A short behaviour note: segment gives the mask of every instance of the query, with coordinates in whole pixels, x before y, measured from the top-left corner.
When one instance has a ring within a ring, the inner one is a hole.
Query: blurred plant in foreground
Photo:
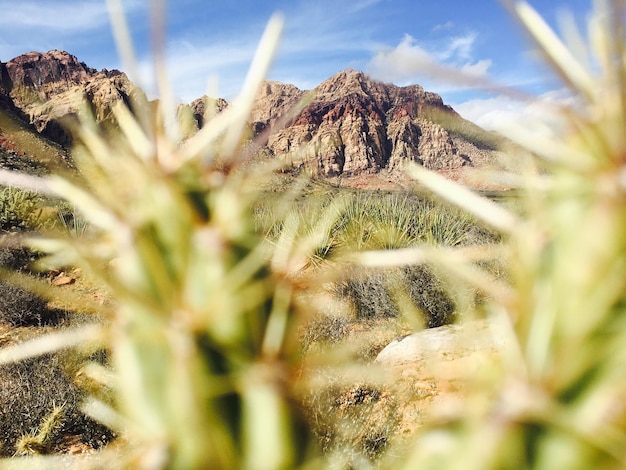
[[[394,468],[484,469],[489,468],[623,468],[626,464],[626,348],[626,67],[623,0],[597,1],[588,26],[589,40],[587,46],[570,17],[565,17],[565,34],[570,44],[569,49],[526,2],[509,2],[511,9],[539,46],[544,57],[579,100],[576,109],[558,109],[564,128],[550,134],[531,132],[521,123],[509,134],[528,150],[528,155],[515,155],[520,172],[499,175],[521,190],[522,213],[520,217],[423,168],[413,167],[408,171],[420,182],[444,198],[469,211],[505,234],[504,244],[492,253],[474,249],[407,249],[398,254],[399,262],[430,261],[489,294],[492,325],[496,334],[506,338],[508,347],[503,353],[501,370],[490,369],[480,376],[460,406],[447,409],[410,443],[408,453],[393,463]],[[509,267],[511,283],[504,286],[476,267],[476,260],[491,256],[499,258]],[[380,254],[370,253],[362,256],[364,264],[382,264]]]
[[[97,230],[82,240],[34,240],[36,247],[53,255],[47,261],[80,266],[109,289],[116,303],[105,322],[56,332],[0,350],[0,363],[9,363],[71,347],[90,345],[109,350],[111,367],[89,363],[82,372],[101,391],[85,404],[85,411],[119,433],[119,440],[94,456],[72,458],[76,466],[116,468],[292,468],[310,457],[309,467],[326,465],[307,451],[309,436],[298,427],[298,409],[291,400],[291,389],[298,370],[292,359],[295,294],[300,284],[312,281],[298,276],[336,220],[324,215],[307,243],[300,244],[290,234],[298,233],[295,216],[284,221],[287,227],[272,245],[255,234],[252,217],[259,169],[240,165],[245,122],[280,31],[279,21],[271,21],[243,91],[234,104],[210,120],[201,131],[180,144],[165,91],[158,116],[149,115],[149,106],[137,96],[132,113],[122,105],[114,110],[120,135],[113,139],[84,117],[76,157],[85,179],[83,183],[57,179],[35,184],[67,199]],[[503,233],[502,246],[414,247],[361,254],[360,263],[371,266],[427,262],[489,295],[490,324],[507,342],[500,368],[486,371],[467,392],[462,404],[436,416],[401,448],[392,442],[380,465],[390,468],[480,469],[491,468],[623,468],[626,461],[626,348],[626,203],[626,74],[622,1],[599,2],[589,24],[589,51],[576,39],[576,55],[594,54],[595,62],[585,66],[549,29],[524,1],[511,6],[568,86],[584,101],[579,109],[562,111],[569,132],[548,137],[518,133],[518,140],[529,148],[524,172],[505,175],[522,190],[523,214],[516,215],[420,167],[408,168],[421,183]],[[491,258],[499,258],[510,268],[509,282],[499,281],[478,266]],[[13,459],[12,467],[54,466],[59,460]],[[117,36],[129,37],[123,21],[116,21]],[[568,37],[580,38],[572,28]]]
[[[75,158],[82,177],[72,181],[54,176],[38,186],[67,200],[94,229],[90,236],[33,240],[32,244],[48,254],[47,265],[79,266],[111,293],[115,303],[104,322],[48,334],[0,351],[0,364],[79,345],[106,349],[110,357],[110,367],[90,362],[81,373],[97,392],[83,405],[86,413],[105,424],[120,437],[94,460],[82,461],[84,466],[103,465],[109,468],[290,468],[302,460],[309,443],[306,430],[299,430],[297,407],[291,404],[290,378],[296,373],[289,351],[298,347],[293,337],[293,275],[308,255],[292,247],[287,236],[272,245],[255,233],[251,208],[260,191],[259,178],[273,169],[260,170],[252,165],[240,165],[245,159],[246,120],[271,58],[283,23],[278,17],[270,21],[240,97],[226,110],[210,119],[200,131],[182,143],[177,137],[177,122],[171,122],[166,92],[157,111],[138,93],[129,108],[122,104],[113,109],[118,131],[98,127],[85,113],[79,127]],[[115,23],[119,37],[127,37],[126,23],[118,18]],[[129,56],[130,43],[121,41],[123,55]],[[26,460],[21,463],[32,466],[38,461]],[[166,82],[161,69],[160,84]]]

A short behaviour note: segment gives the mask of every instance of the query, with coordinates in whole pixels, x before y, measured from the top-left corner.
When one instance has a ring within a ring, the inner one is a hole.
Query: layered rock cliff
[[[475,143],[467,140],[459,130],[472,124],[465,121],[436,94],[428,92],[418,85],[400,87],[372,80],[361,72],[346,70],[321,83],[312,93],[313,101],[283,126],[275,128],[267,142],[270,153],[293,161],[296,166],[305,167],[322,176],[354,175],[401,169],[406,161],[416,162],[434,170],[452,169],[473,163],[472,154],[478,155],[480,150]],[[283,116],[304,96],[304,92],[290,85],[268,82],[262,88],[252,114],[253,129],[264,129],[276,125],[278,116]],[[463,144],[464,152],[460,152],[458,142]]]
[[[8,97],[10,84],[10,80],[6,66],[1,60],[0,63],[0,102],[4,103],[8,103],[11,99]]]
[[[117,70],[109,71],[105,69],[98,71],[81,62],[74,56],[64,51],[53,50],[45,53],[31,52],[15,58],[6,63],[6,80],[4,86],[14,105],[25,115],[38,132],[61,144],[68,145],[72,139],[68,127],[68,120],[86,108],[93,113],[97,120],[102,121],[106,120],[110,113],[112,104],[120,100],[130,103],[130,95],[137,91],[126,75]]]
[[[418,85],[400,87],[373,80],[361,72],[345,70],[326,80],[309,93],[292,85],[271,81],[263,82],[250,116],[250,128],[253,136],[263,136],[263,154],[283,159],[297,169],[305,168],[317,175],[326,177],[363,175],[400,170],[408,162],[414,162],[435,170],[453,170],[464,166],[481,164],[493,158],[495,147],[488,133],[462,118],[436,94],[428,92]],[[109,119],[112,105],[120,100],[132,106],[134,93],[141,93],[121,71],[94,70],[67,52],[55,50],[44,53],[30,52],[0,64],[0,107],[17,115],[43,135],[67,147],[71,143],[72,137],[67,125],[80,111],[88,109],[100,123]],[[190,135],[204,125],[205,119],[229,106],[224,100],[205,98],[180,107],[179,116],[184,122],[183,136]]]

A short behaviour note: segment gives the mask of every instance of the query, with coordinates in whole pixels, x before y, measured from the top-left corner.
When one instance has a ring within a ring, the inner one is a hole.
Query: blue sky
[[[505,113],[523,113],[522,105],[501,94],[490,94],[463,84],[449,82],[446,77],[424,74],[424,65],[429,64],[447,71],[461,71],[537,95],[555,97],[563,92],[538,63],[530,45],[515,20],[499,0],[314,0],[228,1],[196,0],[168,0],[167,7],[166,51],[169,73],[177,98],[186,102],[205,94],[210,78],[221,96],[232,99],[240,88],[266,23],[274,11],[284,14],[285,28],[280,46],[268,78],[291,83],[303,89],[310,89],[340,70],[350,68],[364,71],[376,78],[399,85],[417,83],[439,94],[466,117],[492,129]],[[35,50],[65,49],[94,68],[123,68],[114,42],[105,0],[0,0],[0,60],[6,61],[22,53]],[[122,0],[131,29],[139,65],[139,76],[133,78],[150,91],[152,87],[152,39],[149,0]],[[551,26],[556,26],[563,10],[570,10],[581,28],[592,0],[529,0]]]

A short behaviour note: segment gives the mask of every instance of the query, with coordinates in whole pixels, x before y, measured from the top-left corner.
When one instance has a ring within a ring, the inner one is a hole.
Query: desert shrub
[[[381,268],[364,268],[355,270],[336,286],[339,295],[347,299],[354,307],[357,318],[364,319],[395,317],[401,314],[403,308],[406,308],[401,299],[408,299],[423,315],[424,326],[430,328],[436,327],[455,322],[455,304],[451,296],[447,293],[443,283],[436,276],[432,270],[426,266],[417,265],[403,267]]]
[[[329,375],[325,379],[326,385],[320,387],[306,397],[305,402],[308,419],[312,424],[314,435],[322,449],[336,468],[370,468],[383,455],[386,448],[393,440],[395,430],[401,418],[399,407],[394,397],[385,389],[365,382],[348,384],[342,383],[342,378]]]
[[[42,356],[11,364],[0,365],[0,456],[10,456],[16,453],[18,441],[26,436],[37,436],[42,430],[42,425],[55,407],[62,407],[63,419],[59,419],[56,426],[49,430],[45,438],[45,449],[31,449],[37,452],[49,452],[70,436],[77,436],[80,441],[94,448],[98,448],[113,438],[113,434],[106,428],[86,416],[80,409],[80,404],[84,395],[66,373],[63,360],[59,355],[47,354]]]
[[[39,229],[42,223],[42,206],[43,198],[36,193],[9,187],[0,188],[0,231],[5,232],[33,231]]]
[[[424,316],[425,327],[432,328],[453,323],[456,319],[456,306],[453,298],[448,292],[444,284],[437,276],[432,269],[427,266],[421,265],[409,265],[402,269],[405,287],[408,297]]]
[[[66,312],[56,309],[48,308],[47,301],[30,291],[0,279],[0,321],[13,326],[42,326],[58,324],[66,316]]]
[[[19,271],[27,268],[40,257],[40,253],[37,252],[26,247],[0,246],[0,267],[11,270]]]
[[[330,344],[337,343],[344,339],[348,333],[351,321],[344,315],[322,314],[316,316],[310,321],[303,325],[300,336],[303,350],[306,351],[314,345],[318,344],[322,344],[326,345]]]

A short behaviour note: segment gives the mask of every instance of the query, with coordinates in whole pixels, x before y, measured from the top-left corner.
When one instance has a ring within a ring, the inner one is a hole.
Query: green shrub
[[[7,232],[36,231],[41,227],[42,221],[42,208],[43,198],[36,193],[10,187],[0,188],[0,231]]]

